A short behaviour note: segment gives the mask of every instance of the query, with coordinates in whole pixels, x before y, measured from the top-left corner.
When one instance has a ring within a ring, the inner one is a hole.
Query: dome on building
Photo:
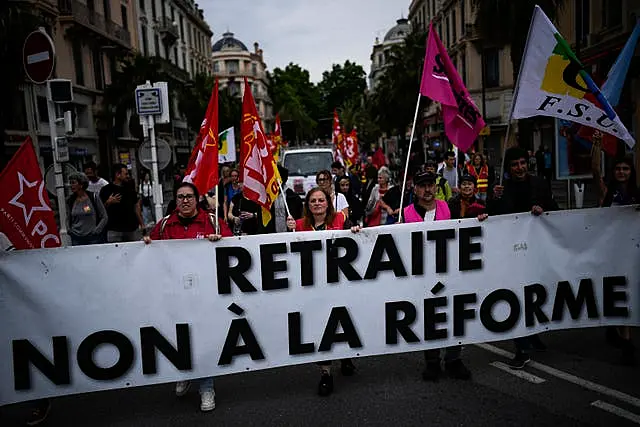
[[[410,33],[411,29],[408,19],[402,18],[397,20],[397,25],[390,29],[384,37],[384,41],[404,40],[406,36]]]
[[[219,40],[213,45],[212,50],[214,52],[218,52],[224,50],[233,50],[248,51],[248,50],[244,43],[234,38],[234,33],[228,32],[223,34],[223,38]]]

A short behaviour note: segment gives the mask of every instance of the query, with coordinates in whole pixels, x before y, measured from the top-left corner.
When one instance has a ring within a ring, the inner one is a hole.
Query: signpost
[[[156,221],[160,221],[163,216],[163,196],[162,187],[159,182],[158,153],[155,132],[155,123],[169,123],[168,92],[168,86],[166,82],[157,82],[152,85],[148,80],[144,85],[138,85],[135,91],[136,108],[138,113],[145,137],[149,136],[150,141],[152,181],[154,205],[154,209]]]

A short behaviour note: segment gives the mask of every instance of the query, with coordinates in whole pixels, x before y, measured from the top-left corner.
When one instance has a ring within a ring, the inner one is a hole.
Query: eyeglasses
[[[190,201],[194,199],[195,199],[195,194],[178,194],[177,196],[177,200],[184,201]]]

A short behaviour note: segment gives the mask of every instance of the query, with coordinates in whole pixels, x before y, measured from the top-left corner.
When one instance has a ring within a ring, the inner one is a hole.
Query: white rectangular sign
[[[44,397],[138,386],[343,358],[397,353],[512,338],[550,330],[585,327],[640,324],[640,212],[633,207],[558,212],[536,217],[526,214],[491,217],[483,224],[474,219],[376,227],[354,234],[349,231],[288,233],[227,238],[213,244],[207,240],[159,241],[14,252],[0,257],[0,361],[0,405]]]
[[[150,115],[160,115],[162,112],[162,102],[160,90],[159,88],[137,88],[135,92],[137,113],[141,116]]]

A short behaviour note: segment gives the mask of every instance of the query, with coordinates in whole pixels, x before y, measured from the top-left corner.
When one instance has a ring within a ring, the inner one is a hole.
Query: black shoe
[[[35,426],[39,425],[45,421],[49,413],[51,408],[51,404],[49,399],[42,399],[44,400],[37,401],[36,405],[28,419],[25,421],[25,425],[30,426]]]
[[[324,373],[322,373],[318,388],[318,394],[321,396],[329,396],[333,391],[333,378],[330,374]]]
[[[547,347],[541,340],[538,336],[532,336],[530,340],[531,344],[533,350],[537,352],[545,352],[547,349]]]
[[[514,358],[509,361],[508,364],[510,368],[515,369],[522,369],[524,368],[526,364],[530,362],[530,356],[526,354],[521,352],[517,352]]]
[[[422,374],[423,379],[424,381],[437,382],[439,378],[441,371],[440,362],[427,362],[426,367]]]
[[[456,379],[463,380],[469,380],[471,377],[471,373],[469,370],[460,359],[449,362],[445,362],[445,370],[449,377]]]
[[[355,373],[356,368],[352,362],[351,359],[345,359],[341,361],[341,372],[343,376],[351,376]]]

